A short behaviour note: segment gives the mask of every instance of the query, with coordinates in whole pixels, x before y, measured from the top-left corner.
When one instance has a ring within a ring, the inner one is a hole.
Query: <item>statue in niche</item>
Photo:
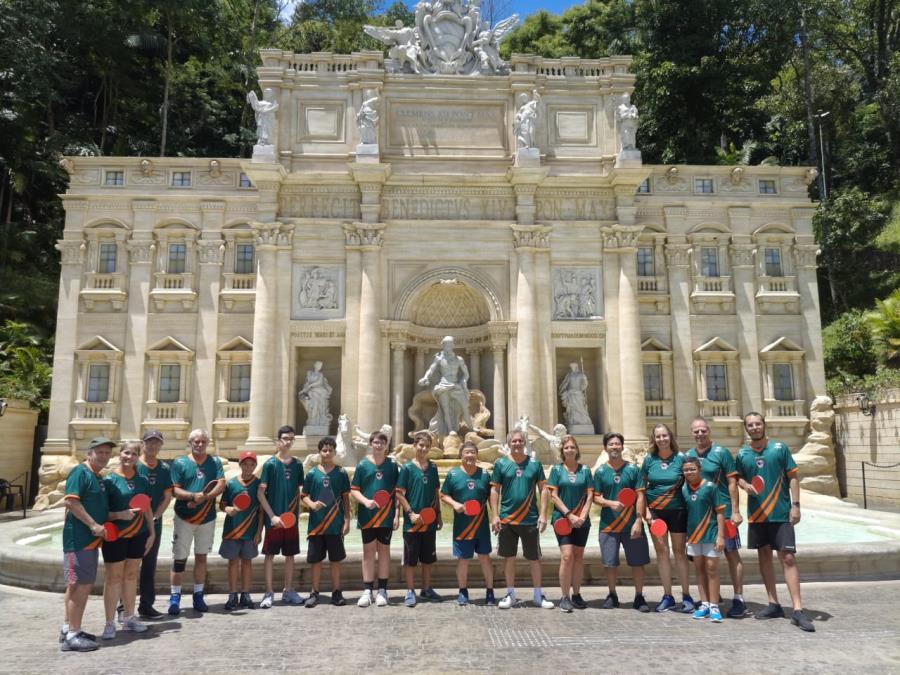
[[[478,33],[478,37],[474,39],[472,45],[478,60],[480,72],[484,74],[505,74],[509,73],[509,67],[501,58],[499,54],[499,46],[508,33],[518,24],[519,14],[515,14],[499,22],[491,29],[486,22],[481,24],[483,29]]]
[[[357,114],[357,123],[360,135],[360,143],[368,145],[377,144],[377,131],[379,119],[379,115],[377,107],[379,102],[378,94],[372,90],[367,90],[364,95],[364,100]]]
[[[540,101],[540,96],[537,90],[533,90],[531,100],[526,93],[520,94],[518,98],[519,106],[514,119],[514,132],[516,136],[517,143],[517,147],[525,149],[536,147],[535,136],[538,114],[538,108]]]
[[[638,122],[638,110],[630,101],[630,96],[627,92],[621,95],[621,102],[616,110],[616,118],[618,121],[618,127],[621,150],[626,151],[632,151],[636,150],[636,134]]]
[[[257,145],[272,145],[272,137],[274,133],[276,116],[275,113],[278,109],[279,105],[274,99],[273,89],[267,88],[263,92],[263,100],[258,99],[255,91],[250,91],[247,96],[247,100],[254,111],[257,125]]]
[[[564,409],[567,426],[573,428],[583,426],[593,426],[588,410],[586,394],[588,387],[588,380],[578,362],[569,363],[570,370],[561,382],[558,389],[559,396]]]
[[[364,33],[389,46],[388,57],[396,61],[398,67],[401,72],[408,67],[411,72],[418,74],[422,72],[419,63],[421,48],[414,28],[404,27],[403,22],[397,19],[394,29],[378,26],[364,25]]]
[[[454,339],[449,335],[442,340],[442,351],[436,354],[432,363],[425,374],[418,382],[420,386],[432,385],[432,392],[437,403],[438,411],[429,427],[436,423],[438,435],[442,438],[458,431],[461,420],[468,429],[472,429],[472,422],[469,411],[469,392],[468,387],[469,371],[463,359],[454,353]]]
[[[313,368],[306,373],[306,381],[297,396],[307,413],[307,427],[328,427],[333,417],[328,411],[329,400],[332,392],[332,388],[322,371],[323,361],[317,361],[313,364]]]
[[[299,305],[304,308],[320,310],[329,309],[336,309],[338,305],[336,284],[329,278],[323,275],[319,267],[314,267],[306,273],[301,284],[301,289],[299,295]]]

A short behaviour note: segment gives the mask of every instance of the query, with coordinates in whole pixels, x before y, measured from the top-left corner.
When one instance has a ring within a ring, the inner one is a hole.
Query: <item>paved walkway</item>
[[[202,616],[188,609],[179,617],[155,622],[145,635],[121,634],[93,654],[60,653],[56,641],[62,609],[61,595],[0,586],[0,633],[3,637],[0,673],[137,673],[156,672],[233,673],[311,669],[316,673],[339,672],[571,672],[576,670],[607,673],[685,672],[837,672],[900,673],[900,581],[877,582],[805,584],[805,603],[819,630],[807,635],[784,620],[758,621],[748,618],[715,625],[674,614],[640,615],[628,606],[617,610],[599,610],[605,590],[592,586],[583,594],[592,607],[569,615],[530,607],[530,601],[508,611],[480,606],[481,592],[472,591],[479,604],[459,608],[450,589],[443,591],[448,600],[440,604],[421,604],[413,610],[402,607],[400,590],[394,590],[391,607],[357,609],[355,592],[344,609],[325,605],[312,609],[276,605],[273,609],[224,614],[224,596],[210,596],[211,612]],[[84,627],[99,634],[103,626],[101,599],[91,597]],[[747,588],[750,610],[758,610],[764,595],[761,586]],[[648,588],[650,603],[659,598],[659,589]],[[622,589],[622,602],[631,601],[629,589]],[[531,589],[521,588],[518,595],[529,598]],[[700,659],[703,665],[688,666],[685,661]]]

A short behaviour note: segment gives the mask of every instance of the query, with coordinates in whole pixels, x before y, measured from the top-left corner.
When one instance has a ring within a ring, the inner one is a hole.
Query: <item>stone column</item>
[[[607,329],[605,340],[603,367],[605,377],[597,382],[604,382],[603,402],[607,428],[618,431],[622,429],[621,375],[619,365],[619,313],[618,309],[619,257],[615,250],[605,249],[605,236],[604,241],[602,271],[603,275],[604,311]]]
[[[392,364],[391,381],[391,391],[392,425],[394,430],[393,441],[395,446],[405,441],[404,429],[405,423],[405,372],[405,362],[406,344],[402,342],[392,342],[391,347],[391,360]]]
[[[272,436],[274,432],[272,411],[273,391],[272,383],[278,380],[275,371],[275,343],[273,327],[277,310],[277,288],[276,249],[280,223],[253,223],[256,239],[257,273],[253,330],[253,347],[249,420],[249,433],[246,445],[248,449],[271,452],[274,444]]]
[[[416,381],[415,388],[420,389],[425,388],[418,385],[418,379],[424,375],[425,371],[425,366],[426,348],[420,347],[415,350],[414,373],[414,377]]]
[[[469,389],[474,389],[481,390],[481,350],[476,348],[471,350],[469,356],[469,362],[468,366],[470,375],[469,384]]]
[[[816,260],[819,250],[811,236],[798,236],[794,249],[794,264],[800,301],[802,328],[801,332],[805,337],[806,356],[805,363],[805,397],[809,402],[816,397],[825,395],[824,359],[821,334],[821,319],[816,270]]]
[[[48,435],[43,447],[44,454],[68,454],[70,450],[69,425],[72,415],[74,356],[76,345],[78,311],[86,244],[81,240],[61,240],[55,245],[61,254],[61,267],[57,317],[57,333],[55,343],[50,407],[49,412]],[[75,398],[80,397],[81,393],[75,391]]]
[[[736,316],[738,325],[737,344],[740,361],[740,387],[739,410],[763,410],[763,405],[761,389],[759,352],[755,298],[756,282],[754,263],[755,245],[751,243],[748,235],[733,235],[730,250],[730,262],[734,287]]]
[[[492,426],[495,432],[495,438],[504,443],[507,431],[506,396],[506,386],[505,357],[504,348],[507,340],[506,336],[492,335],[492,341],[491,346],[493,358],[493,422]]]
[[[216,394],[215,390],[217,358],[219,294],[225,246],[222,239],[201,239],[198,243],[198,313],[195,343],[195,375],[193,379],[192,410],[192,427],[208,429],[212,434],[212,424],[215,418]]]
[[[341,381],[341,412],[348,415],[352,423],[358,422],[358,386],[359,356],[357,347],[359,343],[360,294],[361,280],[362,255],[359,249],[348,245],[345,250],[346,262],[346,326],[342,356]]]
[[[541,365],[539,390],[540,398],[540,410],[537,423],[541,428],[550,429],[557,421],[557,388],[555,372],[555,355],[553,347],[551,330],[552,314],[551,300],[552,294],[552,284],[549,246],[537,250],[535,255],[536,303],[536,331],[538,358]],[[551,229],[547,228],[547,240]]]
[[[273,326],[276,358],[275,365],[278,376],[274,382],[274,393],[273,408],[277,413],[276,427],[293,423],[296,399],[291,380],[291,365],[292,361],[290,329],[291,313],[293,235],[294,225],[282,225],[279,229],[277,241],[277,294],[275,322]]]

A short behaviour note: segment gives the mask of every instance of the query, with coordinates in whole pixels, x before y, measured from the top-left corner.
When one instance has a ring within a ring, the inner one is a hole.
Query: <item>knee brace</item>
[[[181,573],[185,571],[186,565],[186,559],[179,560],[174,560],[172,570],[176,573]]]

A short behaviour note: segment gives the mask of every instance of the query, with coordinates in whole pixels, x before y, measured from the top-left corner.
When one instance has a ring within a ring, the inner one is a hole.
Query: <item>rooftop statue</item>
[[[482,74],[505,74],[509,72],[508,65],[499,57],[499,46],[508,33],[518,24],[518,15],[513,15],[492,26],[481,18],[481,0],[434,0],[430,2],[420,1],[415,8],[415,27],[405,27],[398,21],[393,28],[365,25],[365,33],[389,46],[389,60],[385,65],[388,72],[473,75]]]

